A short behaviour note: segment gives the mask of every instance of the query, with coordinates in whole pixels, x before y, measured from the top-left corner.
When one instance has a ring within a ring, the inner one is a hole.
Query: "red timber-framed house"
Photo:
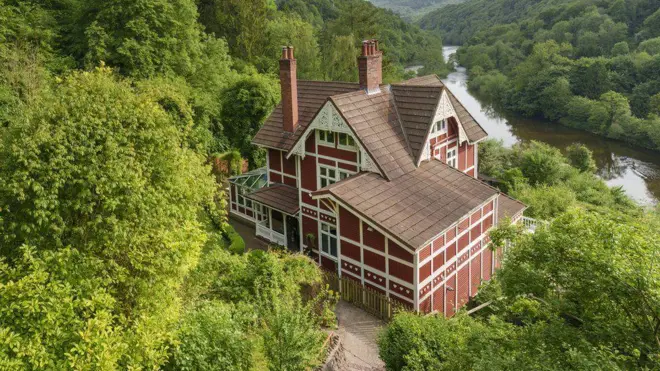
[[[489,230],[507,216],[514,221],[520,220],[525,206],[477,179],[478,143],[486,138],[487,134],[437,76],[426,76],[391,85],[382,85],[382,54],[376,41],[365,41],[358,61],[359,83],[304,81],[297,79],[293,48],[285,46],[280,64],[282,100],[254,138],[253,143],[268,150],[267,167],[232,179],[230,189],[231,213],[253,221],[258,236],[296,251],[307,252],[325,269],[351,279],[421,312],[438,311],[450,316],[475,294],[482,280],[488,280],[501,262],[501,253],[489,250]]]

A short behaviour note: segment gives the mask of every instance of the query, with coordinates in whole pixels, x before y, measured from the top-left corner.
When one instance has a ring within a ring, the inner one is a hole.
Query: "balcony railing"
[[[522,218],[522,222],[524,226],[529,232],[534,233],[539,226],[543,225],[547,225],[550,224],[546,221],[539,220],[532,218],[523,216]]]

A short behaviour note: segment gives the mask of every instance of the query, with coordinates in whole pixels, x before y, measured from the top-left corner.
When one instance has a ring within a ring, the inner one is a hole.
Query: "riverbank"
[[[612,187],[621,186],[626,194],[642,205],[656,205],[660,197],[660,154],[654,151],[636,148],[624,143],[604,138],[594,134],[539,120],[521,118],[494,109],[470,92],[467,86],[468,76],[465,68],[459,66],[442,81],[452,91],[489,134],[490,138],[501,140],[509,147],[519,142],[537,140],[562,149],[574,142],[583,143],[593,151],[598,168],[598,175]],[[457,50],[457,46],[447,46],[442,49],[446,61]]]

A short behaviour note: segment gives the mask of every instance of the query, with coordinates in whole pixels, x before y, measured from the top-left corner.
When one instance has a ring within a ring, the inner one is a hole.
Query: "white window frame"
[[[337,227],[328,223],[320,222],[320,249],[323,254],[336,259],[338,258],[338,252],[339,240],[337,232]],[[335,242],[335,255],[332,254],[331,243],[333,239]],[[324,237],[326,237],[328,242],[329,246],[325,246],[324,241]],[[332,230],[335,230],[333,235]]]
[[[357,150],[357,147],[355,139],[350,135],[346,133],[336,133],[338,145],[338,148],[346,150],[355,151]],[[346,138],[347,144],[342,144],[342,138]]]
[[[319,145],[335,148],[335,141],[336,133],[332,132],[333,131],[323,130],[317,129],[317,141]],[[332,136],[332,142],[328,141],[327,138],[328,136]]]
[[[338,167],[321,164],[319,164],[317,169],[318,173],[318,181],[319,189],[330,185],[338,182],[349,177],[355,173]],[[334,172],[334,176],[330,176],[330,172]],[[323,185],[323,180],[325,180],[327,184]],[[325,169],[326,175],[322,174]]]
[[[246,208],[252,210],[254,205],[252,201],[253,200],[248,199],[244,196],[246,192],[244,187],[236,186],[237,199],[237,203],[238,205]]]
[[[458,164],[458,160],[457,153],[458,149],[459,148],[455,147],[453,149],[447,150],[447,156],[446,163],[451,166],[455,168],[457,168]]]
[[[441,133],[447,132],[446,119],[441,119],[440,121],[436,122],[436,132]],[[440,125],[440,128],[438,128],[438,125]]]

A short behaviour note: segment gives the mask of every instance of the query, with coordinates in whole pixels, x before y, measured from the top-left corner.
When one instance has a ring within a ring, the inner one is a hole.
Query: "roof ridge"
[[[413,163],[415,161],[414,156],[410,142],[407,134],[403,124],[403,120],[401,119],[396,101],[394,92],[393,91],[390,95],[390,99],[392,106],[393,104],[394,109],[397,119],[405,140],[409,154],[412,158]]]

